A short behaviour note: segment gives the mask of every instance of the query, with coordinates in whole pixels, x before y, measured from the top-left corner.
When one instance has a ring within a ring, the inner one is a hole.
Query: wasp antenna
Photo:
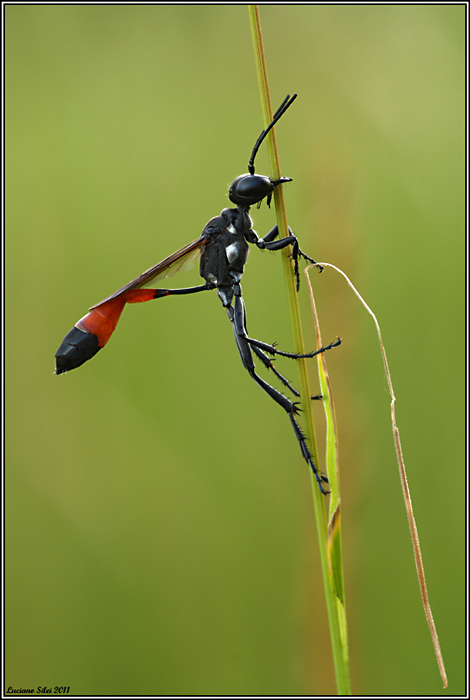
[[[254,162],[257,153],[261,144],[266,136],[276,123],[297,97],[297,93],[291,97],[288,94],[282,103],[275,113],[271,122],[267,128],[261,133],[253,149],[248,166],[249,173],[252,175],[255,173]]]
[[[283,102],[273,116],[273,121],[278,119],[296,98],[298,94],[294,94],[291,99],[290,96],[291,95],[287,95]]]

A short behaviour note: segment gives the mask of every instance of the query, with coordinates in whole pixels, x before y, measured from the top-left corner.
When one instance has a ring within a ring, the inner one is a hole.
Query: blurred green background
[[[90,306],[200,234],[207,220],[228,205],[227,186],[245,167],[263,123],[247,11],[244,5],[9,6],[6,14],[6,687],[67,686],[72,694],[254,694],[301,695],[336,693],[307,470],[285,414],[250,379],[240,363],[229,322],[215,293],[129,306],[107,348],[80,370],[54,377],[54,354],[64,335]],[[260,10],[274,107],[293,91],[300,96],[276,129],[283,173],[294,179],[285,189],[289,221],[308,255],[340,266],[356,284],[380,320],[397,398],[397,415],[423,553],[430,598],[448,672],[450,694],[464,693],[464,5],[337,6],[265,5]],[[360,694],[438,694],[443,692],[421,604],[394,453],[385,378],[372,322],[334,272],[313,276],[325,344],[340,334],[344,345],[327,355],[339,425],[344,551],[353,692]],[[253,249],[243,281],[250,334],[286,349],[293,348],[280,256]],[[308,348],[315,344],[304,280],[300,295]],[[252,210],[256,230],[263,235],[274,223],[274,210]],[[196,270],[175,277],[176,287],[200,283]],[[316,405],[318,440],[323,454],[323,409]],[[297,369],[285,359],[276,366],[295,382]],[[265,147],[258,156],[257,172],[269,170]],[[311,362],[311,389],[317,389],[316,364]]]

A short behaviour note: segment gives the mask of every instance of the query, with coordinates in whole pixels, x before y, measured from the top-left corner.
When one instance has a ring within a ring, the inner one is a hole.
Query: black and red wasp
[[[253,229],[249,211],[252,205],[260,205],[265,197],[269,207],[275,187],[292,180],[286,176],[275,180],[268,177],[255,174],[254,162],[258,149],[268,133],[296,98],[295,94],[286,97],[274,115],[270,125],[262,132],[255,145],[248,164],[249,173],[238,176],[229,187],[229,198],[236,208],[224,208],[219,216],[212,218],[205,226],[199,238],[183,247],[92,307],[87,315],[80,319],[65,337],[56,353],[56,375],[80,366],[105,346],[115,329],[126,303],[144,302],[168,296],[189,294],[215,289],[230,319],[243,366],[263,390],[287,412],[304,458],[312,469],[322,494],[328,493],[324,486],[329,481],[315,465],[304,435],[296,419],[299,402],[292,401],[261,378],[255,371],[253,353],[297,398],[300,394],[274,367],[269,357],[277,355],[293,359],[310,358],[340,344],[340,339],[314,352],[303,354],[282,352],[273,345],[249,337],[246,328],[246,313],[240,283],[249,250],[248,244],[255,244],[258,248],[276,251],[291,245],[297,286],[299,290],[299,257],[310,263],[317,263],[302,252],[297,239],[290,229],[287,237],[276,240],[279,232],[277,225],[261,239]],[[205,281],[204,285],[175,289],[153,289],[154,283],[180,270],[192,267],[200,258],[200,275]]]

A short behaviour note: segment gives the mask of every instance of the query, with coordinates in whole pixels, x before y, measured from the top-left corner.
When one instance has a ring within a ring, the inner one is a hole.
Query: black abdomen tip
[[[55,355],[56,361],[56,374],[60,374],[78,367],[95,355],[101,349],[98,343],[98,338],[95,334],[84,332],[74,326],[70,332],[65,337]]]

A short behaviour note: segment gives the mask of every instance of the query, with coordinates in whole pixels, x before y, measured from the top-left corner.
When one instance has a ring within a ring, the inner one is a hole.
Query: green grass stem
[[[325,497],[321,494],[313,474],[311,474],[312,490],[321,564],[327,607],[335,670],[338,694],[343,695],[351,694],[349,674],[347,632],[344,602],[343,570],[342,563],[338,491],[330,497],[335,505],[329,523],[327,519]],[[272,121],[272,111],[267,71],[262,38],[258,6],[248,5],[264,121],[266,127]],[[305,354],[296,284],[291,257],[288,250],[284,248],[282,257],[296,353]],[[299,373],[303,426],[315,464],[319,465],[312,410],[306,359],[300,359],[297,363]],[[287,217],[282,186],[278,186],[274,192],[274,200],[280,235],[284,237],[288,235]],[[279,178],[281,173],[274,128],[268,134],[267,140],[272,178]],[[332,454],[330,449],[326,460],[334,462],[336,471],[336,453]],[[327,416],[334,416],[330,410]],[[336,485],[337,481],[334,476],[333,481]]]

